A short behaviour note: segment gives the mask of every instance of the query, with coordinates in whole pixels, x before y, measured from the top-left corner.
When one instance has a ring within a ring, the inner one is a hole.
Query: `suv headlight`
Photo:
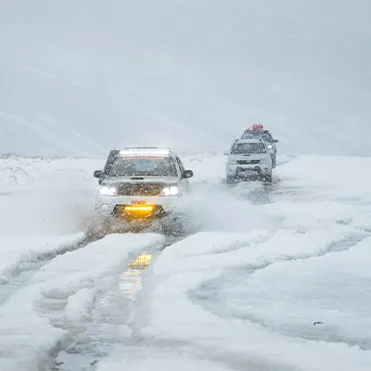
[[[179,194],[179,190],[177,186],[166,186],[168,187],[164,187],[160,194],[162,196],[174,196]]]
[[[100,186],[99,193],[100,195],[111,196],[116,196],[118,195],[117,190],[115,187],[107,186],[102,186],[101,188]]]
[[[230,165],[237,165],[237,160],[229,160],[228,163]]]

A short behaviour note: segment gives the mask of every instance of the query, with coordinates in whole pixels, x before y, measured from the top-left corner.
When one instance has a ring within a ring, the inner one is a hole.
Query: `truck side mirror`
[[[95,170],[94,172],[94,176],[95,178],[99,178],[103,175],[103,171],[101,170]]]
[[[186,178],[186,179],[194,177],[193,176],[193,171],[191,170],[185,170],[183,173],[183,177]]]

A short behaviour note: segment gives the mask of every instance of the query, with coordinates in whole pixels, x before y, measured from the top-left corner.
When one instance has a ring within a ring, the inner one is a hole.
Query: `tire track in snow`
[[[4,305],[2,314],[17,318],[23,318],[30,317],[31,321],[24,331],[31,340],[25,345],[26,351],[18,346],[11,352],[13,343],[22,344],[23,327],[19,324],[13,327],[5,323],[3,315],[4,331],[14,331],[14,337],[7,343],[4,334],[0,340],[0,347],[4,354],[9,354],[8,359],[1,360],[6,369],[14,357],[14,364],[21,365],[25,358],[31,361],[30,369],[45,371],[61,350],[66,349],[81,331],[89,319],[94,302],[98,302],[102,295],[116,283],[115,276],[118,270],[121,271],[120,265],[125,264],[142,250],[157,248],[162,249],[164,245],[164,237],[149,234],[139,237],[132,233],[126,237],[115,234],[106,239],[90,244],[88,249],[69,249],[70,251],[62,256],[58,254],[47,263],[44,259],[44,269],[35,271],[35,277],[20,287],[20,291]],[[46,336],[44,340],[37,335],[39,322],[44,325],[40,329],[40,335],[45,331]],[[18,307],[12,315],[12,308],[15,302]],[[39,355],[37,349],[41,350]],[[35,331],[32,330],[35,325]]]
[[[117,275],[114,283],[110,290],[102,293],[96,298],[94,307],[92,310],[92,319],[87,328],[83,331],[76,333],[68,345],[65,344],[53,350],[47,371],[68,371],[89,370],[93,371],[100,360],[105,356],[118,344],[129,343],[133,332],[130,325],[135,315],[135,306],[137,299],[137,295],[141,290],[143,286],[150,275],[150,267],[165,248],[177,242],[186,237],[171,238],[168,236],[166,243],[159,249],[148,249],[144,252],[151,254],[152,258],[147,269],[139,268],[131,268],[125,263],[120,271]],[[130,259],[133,261],[139,256],[131,254]]]
[[[236,317],[234,314],[228,314],[228,310],[224,304],[224,298],[219,294],[220,288],[224,286],[224,290],[227,289],[236,282],[241,282],[241,277],[247,280],[250,276],[259,271],[265,269],[274,264],[287,261],[292,262],[322,257],[326,255],[346,251],[355,246],[362,241],[371,236],[370,232],[360,229],[359,233],[355,233],[347,238],[344,238],[331,244],[324,250],[319,253],[311,255],[291,257],[285,257],[269,262],[261,264],[252,264],[245,268],[229,270],[226,274],[223,274],[223,278],[214,279],[208,282],[203,283],[199,288],[189,293],[190,298],[195,304],[200,306],[205,310],[224,319],[237,318],[245,320],[277,333],[293,338],[300,338],[305,340],[322,341],[333,343],[343,343],[350,346],[357,346],[363,350],[371,350],[371,344],[362,344],[352,339],[342,336],[326,333],[319,331],[315,334],[301,334],[297,332],[281,330],[266,324],[250,315]],[[228,284],[224,285],[227,280]],[[228,280],[225,279],[228,275]]]

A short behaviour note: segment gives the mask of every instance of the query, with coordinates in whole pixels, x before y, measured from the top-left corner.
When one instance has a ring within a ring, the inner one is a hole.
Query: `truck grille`
[[[164,187],[164,185],[162,184],[140,183],[124,183],[119,185],[117,189],[118,191],[118,195],[121,196],[156,196],[160,194]]]
[[[257,164],[261,161],[259,160],[237,160],[237,164],[242,165]]]

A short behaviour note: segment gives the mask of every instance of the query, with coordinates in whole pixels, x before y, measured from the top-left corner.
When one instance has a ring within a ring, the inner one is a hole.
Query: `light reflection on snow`
[[[129,269],[124,272],[120,275],[119,282],[119,286],[124,295],[130,299],[134,301],[137,293],[139,292],[142,287],[142,270],[147,267],[152,259],[152,254],[141,254],[132,262],[134,263],[129,264]]]
[[[142,288],[142,273],[140,270],[136,269],[135,270],[129,269],[121,274],[120,277],[120,284],[119,282],[120,289],[124,294],[127,297],[131,300],[135,300],[136,295],[138,291]]]

